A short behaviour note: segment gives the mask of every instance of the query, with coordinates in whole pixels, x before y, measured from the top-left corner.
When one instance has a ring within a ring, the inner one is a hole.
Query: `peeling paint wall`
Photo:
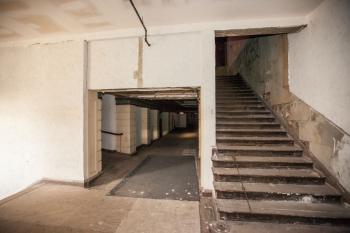
[[[254,89],[273,109],[278,114],[283,118],[293,132],[297,136],[308,145],[310,150],[323,165],[340,183],[346,190],[350,191],[350,139],[349,134],[342,130],[319,112],[299,98],[290,91],[288,79],[288,43],[286,35],[275,35],[250,39],[246,46],[236,61],[236,68]],[[337,99],[331,99],[330,101],[337,105]],[[320,91],[318,98],[323,98]],[[302,91],[306,92],[309,90],[304,88]]]

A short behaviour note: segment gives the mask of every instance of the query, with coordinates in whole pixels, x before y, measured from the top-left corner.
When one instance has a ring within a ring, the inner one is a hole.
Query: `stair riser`
[[[219,105],[226,105],[224,104],[232,105],[236,104],[237,106],[237,104],[244,105],[252,105],[256,104],[254,105],[262,104],[262,102],[261,101],[257,101],[243,100],[218,100],[215,102]]]
[[[275,118],[271,117],[269,118],[263,117],[259,118],[255,117],[255,118],[240,117],[231,117],[227,116],[229,117],[216,117],[217,121],[226,121],[235,123],[234,122],[234,121],[247,122],[252,122],[256,123],[263,122],[275,122]]]
[[[215,108],[218,110],[216,111],[234,111],[251,110],[266,110],[266,107],[262,106],[250,106],[237,105],[230,107],[231,106],[226,107],[224,106]]]
[[[266,214],[244,213],[227,213],[219,212],[219,217],[221,220],[242,221],[258,221],[262,222],[285,223],[293,223],[316,224],[320,224],[343,225],[350,225],[350,223],[348,219],[319,218],[315,217],[304,217],[292,216],[276,215]]]
[[[216,98],[228,98],[243,97],[255,97],[256,99],[256,95],[253,93],[248,93],[242,92],[244,93],[226,93],[218,92],[220,93],[216,93]]]
[[[337,204],[341,203],[341,197],[339,196],[325,195],[319,196],[310,194],[290,193],[279,193],[257,192],[249,192],[236,191],[238,192],[230,191],[220,191],[216,190],[216,197],[222,199],[246,199],[246,196],[248,199],[257,200],[275,200],[282,201],[280,200],[293,201],[301,201],[306,197],[312,197],[313,201],[320,203],[337,203]]]
[[[236,110],[240,108],[244,109],[248,109],[265,108],[266,110],[266,107],[261,104],[247,103],[243,104],[237,103],[226,103],[228,104],[217,103],[216,105],[216,109],[223,109]]]
[[[216,102],[225,101],[225,102],[229,102],[246,101],[260,101],[259,98],[253,97],[240,97],[234,96],[236,97],[218,97],[216,98]]]
[[[216,97],[223,96],[252,96],[256,97],[255,93],[251,91],[247,90],[242,90],[240,91],[236,90],[232,91],[234,90],[229,91],[225,90],[216,90]]]
[[[300,151],[256,151],[238,150],[224,150],[220,149],[217,151],[223,155],[233,156],[234,155],[239,156],[243,155],[241,156],[289,156],[298,157],[302,156],[303,153]]]
[[[250,112],[245,111],[241,111],[231,112],[227,111],[225,112],[221,111],[217,111],[217,117],[221,117],[234,116],[244,116],[257,115],[261,115],[266,116],[271,115],[271,113],[267,111],[248,111]]]
[[[229,139],[218,139],[216,143],[225,146],[235,146],[239,145],[244,146],[258,146],[277,145],[285,145],[287,146],[294,145],[294,141],[290,140],[260,140],[262,141],[256,140],[245,140],[233,139],[235,140]]]
[[[281,163],[273,162],[229,162],[213,161],[213,165],[214,167],[233,168],[264,168],[268,169],[273,168],[284,168],[303,169],[312,168],[312,164],[310,163],[287,163],[279,162]]]
[[[222,182],[242,182],[261,183],[265,183],[286,184],[322,184],[326,183],[324,178],[310,177],[287,177],[279,176],[281,177],[269,176],[264,176],[242,175],[219,175],[215,174],[214,177],[215,181]]]
[[[244,131],[244,130],[236,132],[224,131],[220,131],[221,128],[218,128],[216,135],[219,136],[286,136],[287,134],[286,132],[282,131],[270,131],[266,132],[252,131]]]
[[[216,83],[216,88],[219,89],[223,88],[228,89],[246,88],[250,89],[249,88],[249,86],[247,84],[243,83]]]
[[[242,129],[240,128],[249,129],[266,129],[270,128],[277,129],[281,127],[279,124],[275,125],[262,125],[244,124],[238,124],[218,123],[215,125],[219,128],[227,128]]]

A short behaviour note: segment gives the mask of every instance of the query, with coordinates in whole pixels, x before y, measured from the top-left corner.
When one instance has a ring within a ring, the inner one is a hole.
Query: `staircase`
[[[333,187],[325,182],[325,175],[313,168],[313,162],[303,154],[302,148],[295,143],[293,139],[277,120],[261,99],[255,94],[242,78],[236,76],[232,77],[216,77],[216,129],[218,153],[212,157],[214,181],[214,187],[216,194],[216,206],[218,221],[211,225],[211,232],[235,232],[239,233],[252,232],[263,233],[304,232],[350,232],[350,210],[344,206],[341,194]]]

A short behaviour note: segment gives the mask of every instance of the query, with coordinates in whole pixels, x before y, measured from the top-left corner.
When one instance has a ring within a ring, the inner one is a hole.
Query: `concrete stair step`
[[[229,99],[225,100],[216,100],[216,103],[219,104],[262,104],[262,101],[258,100],[238,100],[234,99],[230,100]]]
[[[295,145],[274,145],[252,146],[237,146],[219,145],[221,144],[217,145],[219,153],[226,155],[241,155],[262,156],[275,156],[273,155],[280,156],[285,155],[294,156],[302,156],[303,152],[303,151],[299,146]]]
[[[287,132],[283,129],[279,128],[267,128],[261,129],[241,128],[237,129],[235,128],[225,126],[227,127],[217,127],[216,132],[218,137],[221,136],[266,136],[264,137],[271,136],[286,136]]]
[[[216,203],[220,219],[229,220],[241,220],[256,221],[282,223],[296,223],[319,224],[325,224],[348,225],[350,224],[350,210],[339,204],[319,203],[306,203],[295,201],[272,201],[268,200],[264,201],[258,200],[249,200],[249,206],[247,200],[217,199]]]
[[[217,116],[230,115],[234,116],[241,115],[267,115],[271,116],[271,112],[269,110],[263,109],[265,110],[217,110],[216,112]]]
[[[292,168],[307,169],[312,168],[313,162],[309,159],[305,157],[274,156],[268,157],[270,156],[231,156],[220,155],[212,157],[213,167],[240,168]]]
[[[234,122],[224,120],[220,120],[216,122],[216,126],[219,128],[226,128],[228,127],[238,129],[261,129],[272,128],[270,129],[280,128],[281,126],[279,123],[275,122],[247,122],[241,121],[243,122],[236,121],[232,121]]]
[[[220,121],[222,120],[235,121],[255,122],[271,122],[275,121],[275,117],[274,116],[270,114],[262,115],[263,114],[257,115],[237,115],[239,116],[225,115],[217,114],[216,119]]]
[[[252,107],[260,107],[262,106],[267,107],[265,106],[261,103],[255,104],[257,103],[235,103],[231,102],[233,103],[216,103],[216,107],[219,108],[229,108],[233,109],[241,107],[247,107],[245,108]]]
[[[265,183],[283,183],[306,184],[325,184],[325,177],[317,172],[311,169],[280,168],[229,168],[213,167],[214,180],[222,182],[249,182],[258,183],[256,182]]]
[[[318,185],[289,184],[277,184],[255,183],[227,182],[214,182],[214,188],[217,194],[217,198],[224,199],[244,199],[246,198],[254,200],[286,200],[303,201],[307,200],[316,203],[341,203],[341,194],[336,190],[328,184]]]
[[[252,92],[252,90],[248,87],[235,87],[228,86],[224,87],[216,87],[216,92],[245,92],[243,91],[248,92]]]
[[[255,95],[255,94],[252,90],[248,89],[240,90],[236,89],[236,90],[229,89],[227,90],[216,90],[216,95],[223,94],[230,94],[235,95],[246,94]]]
[[[209,228],[210,233],[251,233],[255,232],[260,233],[350,233],[350,227],[344,226],[319,225],[297,224],[287,224],[275,223],[257,222],[235,221],[218,221],[210,224],[210,230]]]
[[[216,107],[217,111],[224,110],[264,110],[267,108],[263,105],[240,105],[236,104],[238,105],[227,106],[223,105],[225,106],[218,106]]]
[[[216,96],[217,99],[226,98],[231,98],[231,99],[244,97],[248,97],[252,98],[252,97],[256,98],[256,95],[252,93],[217,93]]]
[[[231,100],[229,101],[235,100],[233,101],[238,100],[261,100],[256,96],[233,96],[235,97],[227,96],[223,96],[225,97],[220,96],[216,96],[216,100]]]
[[[287,136],[218,136],[216,140],[218,145],[224,145],[222,146],[231,145],[273,145],[277,144],[288,145],[294,145],[294,141],[291,137]]]

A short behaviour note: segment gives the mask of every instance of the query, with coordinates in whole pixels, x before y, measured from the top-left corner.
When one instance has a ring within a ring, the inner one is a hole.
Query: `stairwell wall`
[[[350,140],[349,131],[350,120],[349,116],[350,96],[350,82],[348,76],[350,68],[345,61],[350,61],[350,48],[348,43],[349,39],[350,28],[348,24],[350,20],[346,20],[345,12],[349,12],[349,1],[325,1],[310,17],[310,22],[307,28],[299,33],[288,35],[278,35],[261,37],[250,39],[238,58],[236,62],[236,68],[254,89],[286,122],[294,133],[308,146],[310,151],[328,172],[349,192],[350,188]],[[325,39],[326,34],[334,40]],[[327,14],[325,9],[332,9]],[[339,25],[343,27],[334,31]],[[325,25],[319,24],[327,20]]]

